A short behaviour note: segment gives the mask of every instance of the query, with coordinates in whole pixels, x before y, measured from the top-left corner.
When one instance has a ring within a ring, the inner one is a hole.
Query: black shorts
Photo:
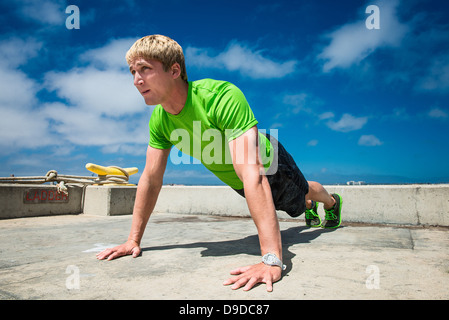
[[[281,210],[286,212],[292,217],[299,217],[306,209],[305,196],[309,191],[309,187],[308,183],[292,157],[285,149],[282,144],[268,134],[265,135],[269,138],[274,149],[274,159],[272,163],[272,167],[277,165],[277,171],[273,174],[269,174],[271,170],[268,170],[267,178],[270,185],[273,199],[276,210]],[[239,190],[233,189],[238,193],[244,197],[244,189]]]

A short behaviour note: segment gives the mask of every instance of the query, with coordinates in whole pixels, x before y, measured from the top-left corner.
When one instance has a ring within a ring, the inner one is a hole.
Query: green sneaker
[[[331,195],[336,201],[335,205],[330,209],[328,210],[325,209],[325,220],[322,226],[324,228],[337,228],[340,226],[341,222],[341,210],[343,202],[342,197],[338,194],[335,193]]]
[[[318,203],[314,201],[312,201],[312,208],[310,209],[306,209],[305,213],[305,217],[306,225],[310,227],[319,227],[321,224],[321,219],[318,214],[317,212],[318,210]]]

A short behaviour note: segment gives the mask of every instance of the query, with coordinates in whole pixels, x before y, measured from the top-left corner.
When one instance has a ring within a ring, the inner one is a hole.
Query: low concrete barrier
[[[443,184],[441,185],[375,185],[353,186],[325,186],[329,193],[339,193],[343,199],[343,221],[382,224],[435,225],[442,226],[449,226],[449,185]],[[188,214],[200,214],[204,213],[225,216],[250,216],[245,200],[233,190],[227,187],[171,186],[173,187],[163,187],[155,209],[156,212],[168,212]],[[283,218],[290,218],[285,212],[278,211],[278,217]],[[324,218],[324,211],[321,203],[318,213]]]
[[[55,215],[78,214],[82,211],[83,187],[72,186],[68,186],[68,195],[61,194],[57,192],[57,187],[53,185],[32,185],[0,184],[0,219],[16,218]]]
[[[343,209],[344,221],[370,223],[400,224],[421,225],[430,225],[449,226],[449,185],[444,184],[442,185],[376,185],[354,186],[329,186],[325,188],[330,192],[340,194],[344,200]]]
[[[353,186],[324,186],[331,193],[339,193],[343,199],[343,221],[379,224],[396,224],[449,226],[449,183],[438,185],[375,185]],[[76,214],[80,213],[107,216],[132,214],[137,186],[86,186],[83,199],[83,187],[69,187],[69,197],[65,199],[56,195],[56,186],[12,185],[0,185],[0,199],[1,203],[0,218],[12,218],[59,214]],[[246,217],[250,216],[245,199],[230,188],[225,186],[163,186],[154,211],[184,214],[203,214],[223,216],[237,216]],[[283,218],[290,218],[285,212],[278,211],[278,217]],[[320,204],[319,214],[323,217],[325,212]]]
[[[132,214],[135,200],[135,196],[137,188],[136,186],[87,186],[84,201],[84,214],[108,216]]]

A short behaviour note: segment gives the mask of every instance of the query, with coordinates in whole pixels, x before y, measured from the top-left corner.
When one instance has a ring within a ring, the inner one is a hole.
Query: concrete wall
[[[83,188],[75,186],[69,186],[68,191],[69,195],[66,197],[57,194],[57,187],[52,185],[32,185],[0,184],[0,219],[29,217],[55,215],[72,214],[79,214],[82,210]]]
[[[100,215],[107,216],[132,214],[135,198],[136,191],[137,187],[133,186],[87,186],[84,203],[84,214],[95,215]]]
[[[327,191],[339,193],[343,198],[343,221],[353,222],[420,225],[430,225],[449,226],[449,183],[440,185],[388,185],[344,186],[326,186]],[[114,215],[132,214],[137,186],[89,186],[85,188],[84,202],[82,195],[82,187],[69,187],[69,201],[65,203],[52,203],[46,202],[26,203],[26,192],[31,188],[57,188],[52,186],[0,185],[0,218],[9,218],[59,214],[73,214],[80,213],[105,216]],[[245,199],[228,187],[214,186],[163,186],[155,208],[155,212],[167,212],[185,214],[208,214],[224,216],[250,216]],[[278,211],[278,217],[283,218],[290,218],[285,212]],[[320,216],[325,216],[321,205],[319,210]],[[33,196],[29,195],[29,201]]]
[[[368,185],[364,186],[329,186],[325,188],[330,192],[335,192],[341,195],[344,201],[343,208],[343,217],[344,221],[371,223],[381,223],[421,225],[432,225],[449,226],[449,185]]]
[[[250,216],[248,208],[245,199],[229,187],[213,186],[164,186],[161,191],[154,212],[165,212],[189,214],[202,214],[206,213],[214,215],[225,216]]]
[[[449,226],[449,185],[368,185],[364,186],[325,186],[329,193],[339,193],[343,199],[343,221],[352,222],[398,224]],[[193,214],[208,213],[225,216],[250,216],[245,200],[229,187],[204,187],[175,186],[171,187],[164,187],[154,211]],[[278,217],[283,218],[290,218],[285,212],[278,211]],[[321,203],[318,213],[324,218],[324,211]]]

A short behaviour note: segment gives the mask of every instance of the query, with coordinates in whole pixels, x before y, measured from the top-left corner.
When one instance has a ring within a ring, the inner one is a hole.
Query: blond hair
[[[185,60],[182,48],[176,41],[166,36],[160,35],[149,35],[137,40],[131,47],[126,54],[126,59],[129,66],[136,58],[153,59],[160,61],[163,65],[164,71],[168,71],[176,62],[181,66],[181,78],[187,83],[187,76],[185,64]]]

